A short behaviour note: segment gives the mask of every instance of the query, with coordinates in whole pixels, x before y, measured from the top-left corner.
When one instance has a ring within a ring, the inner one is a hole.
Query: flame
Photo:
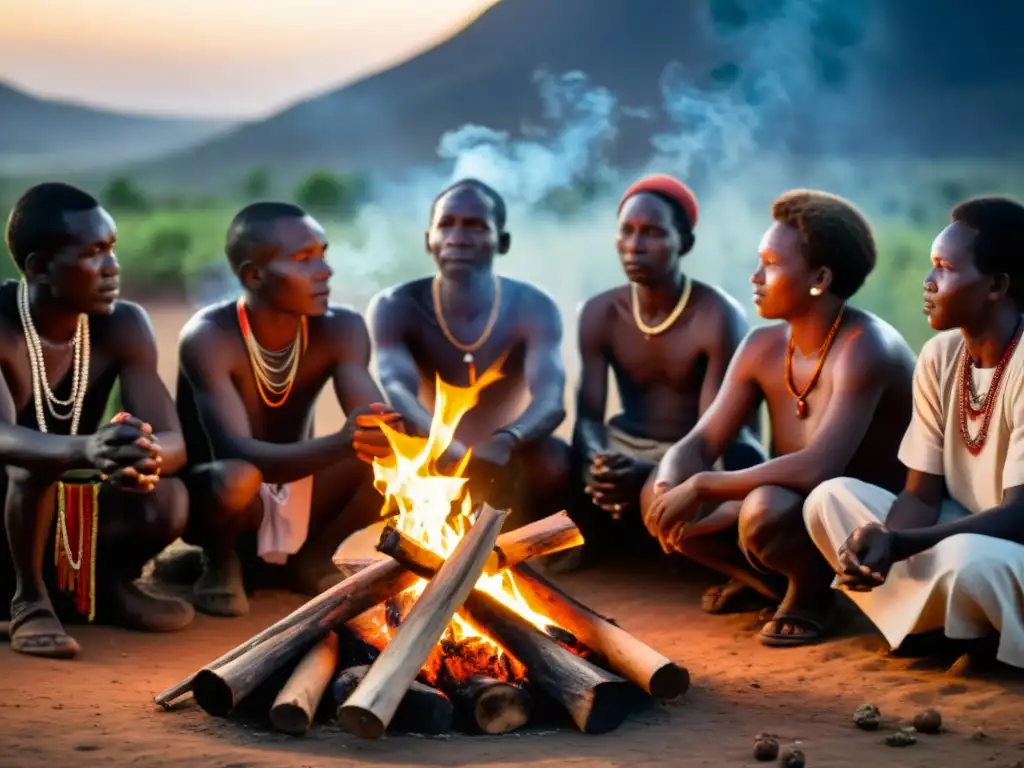
[[[452,443],[460,420],[478,403],[481,390],[502,378],[503,357],[478,377],[471,374],[471,384],[465,388],[450,384],[436,376],[435,406],[429,434],[426,438],[403,434],[380,422],[380,426],[394,453],[385,459],[374,459],[374,486],[384,497],[383,516],[397,515],[390,523],[400,533],[443,558],[451,554],[472,523],[474,506],[465,473],[471,457],[471,449],[451,467],[443,466],[445,455]],[[554,623],[550,619],[533,611],[518,592],[512,572],[506,571],[490,576],[483,574],[475,586],[511,609],[543,632]],[[501,663],[504,652],[498,644],[456,614],[443,636],[438,648],[459,646],[472,651],[469,655],[488,658],[487,667]],[[418,598],[427,583],[421,579],[407,594]],[[427,664],[443,666],[443,662],[435,659]]]

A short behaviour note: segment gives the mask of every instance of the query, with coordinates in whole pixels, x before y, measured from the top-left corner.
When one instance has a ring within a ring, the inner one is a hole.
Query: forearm
[[[425,437],[429,434],[433,414],[419,401],[417,389],[401,384],[385,385],[385,390],[391,405],[401,415],[408,434]]]
[[[173,475],[186,465],[186,450],[185,443],[182,433],[178,430],[169,430],[154,433],[160,448],[162,459],[160,470],[163,475]]]
[[[228,441],[223,455],[217,458],[242,460],[256,467],[261,473],[265,482],[277,484],[291,483],[314,474],[332,465],[347,455],[355,455],[351,445],[341,431],[324,437],[290,443],[273,443],[254,439],[250,437],[237,437]]]
[[[728,446],[722,456],[723,467],[727,470],[740,470],[755,466],[765,461],[766,457],[758,434],[747,428],[743,428],[735,441]]]
[[[927,503],[914,494],[908,491],[903,491],[895,500],[886,518],[885,527],[891,531],[903,531],[931,527],[935,525],[939,518],[940,508]]]
[[[1020,544],[1024,544],[1024,507],[1019,502],[1011,505],[997,507],[978,514],[972,514],[953,522],[893,532],[892,551],[894,562],[908,559],[919,553],[930,549],[949,537],[964,534],[977,534]]]
[[[557,396],[551,394],[540,397],[534,398],[519,418],[495,431],[498,432],[508,432],[516,436],[517,440],[520,444],[527,444],[548,437],[559,427],[566,415],[560,391]]]
[[[67,470],[92,468],[85,455],[86,436],[65,436],[46,434],[27,428],[7,423],[0,425],[0,456],[5,464],[49,475],[58,475]]]
[[[577,419],[572,440],[576,449],[582,457],[585,463],[589,465],[595,456],[607,449],[607,429],[603,420],[591,417],[585,416]]]
[[[808,494],[830,475],[817,458],[809,452],[800,452],[784,456],[741,470],[702,473],[696,488],[702,501],[717,501],[742,500],[757,488],[765,486],[780,486],[804,495]]]

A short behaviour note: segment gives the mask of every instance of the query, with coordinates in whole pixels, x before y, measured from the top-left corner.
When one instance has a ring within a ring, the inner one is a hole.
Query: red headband
[[[677,203],[686,213],[692,227],[696,226],[698,218],[698,205],[695,195],[685,184],[673,177],[663,174],[653,174],[645,177],[633,183],[622,196],[619,207],[620,210],[627,199],[636,194],[644,192],[661,194]]]

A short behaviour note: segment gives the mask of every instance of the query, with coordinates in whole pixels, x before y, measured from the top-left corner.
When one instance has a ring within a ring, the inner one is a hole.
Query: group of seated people
[[[301,208],[278,202],[255,202],[238,212],[227,231],[226,257],[241,286],[240,298],[199,310],[180,333],[176,398],[159,379],[154,329],[141,306],[119,299],[115,222],[94,197],[66,183],[40,183],[19,197],[6,224],[6,242],[22,278],[0,285],[0,455],[7,466],[2,581],[11,599],[10,644],[19,653],[55,658],[73,657],[80,649],[61,621],[83,616],[151,632],[187,627],[197,610],[217,616],[242,616],[252,587],[270,583],[314,596],[341,577],[330,559],[338,544],[382,515],[371,464],[390,451],[381,423],[421,436],[430,431],[435,377],[460,387],[500,360],[503,375],[459,424],[449,455],[469,459],[470,487],[510,512],[507,529],[565,508],[585,535],[580,565],[600,565],[623,550],[664,552],[706,565],[728,579],[701,596],[707,613],[769,609],[759,639],[770,646],[804,645],[827,637],[834,622],[835,589],[843,589],[895,648],[909,636],[938,631],[958,640],[999,635],[998,659],[1024,667],[1024,356],[1016,354],[1024,297],[1024,206],[1006,197],[975,198],[958,205],[921,264],[924,315],[936,333],[916,356],[893,326],[849,303],[876,265],[872,227],[850,202],[825,192],[793,189],[775,200],[751,278],[755,311],[770,323],[749,331],[742,306],[718,288],[690,279],[680,265],[694,245],[700,207],[685,183],[655,174],[628,187],[619,203],[616,245],[627,283],[585,301],[578,318],[580,374],[571,446],[554,435],[565,418],[561,315],[553,299],[538,287],[497,275],[494,261],[511,251],[505,203],[495,190],[474,179],[461,180],[437,195],[425,239],[437,272],[379,293],[363,316],[329,302],[331,271],[324,228]],[[144,566],[180,537],[200,559],[158,557],[157,576],[194,579],[192,603],[147,592],[137,582]],[[329,380],[347,419],[339,431],[315,437],[313,407]],[[606,422],[609,368],[621,398],[621,412]],[[109,421],[107,407],[116,384],[122,411]],[[768,440],[761,435],[761,404],[767,404]]]

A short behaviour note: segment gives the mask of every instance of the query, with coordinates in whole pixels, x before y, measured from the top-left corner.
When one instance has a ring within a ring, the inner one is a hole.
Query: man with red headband
[[[575,489],[572,513],[586,540],[582,563],[593,563],[612,551],[634,550],[652,541],[642,527],[639,504],[641,488],[671,444],[687,435],[715,397],[733,355],[748,327],[741,307],[723,291],[690,278],[680,270],[680,261],[692,249],[699,208],[693,193],[679,180],[662,174],[644,177],[627,189],[619,204],[617,247],[629,283],[592,297],[582,308],[579,325],[581,376],[577,394],[577,420],[574,433]],[[747,466],[761,460],[756,411],[725,458],[728,466]],[[614,372],[623,411],[605,424],[608,369]],[[705,607],[715,612],[727,609],[732,596],[714,595]]]
[[[644,492],[644,523],[666,551],[678,551],[730,577],[724,592],[745,584],[780,605],[773,618],[761,629],[760,640],[773,646],[806,644],[824,638],[830,625],[833,570],[811,540],[804,525],[803,504],[808,494],[824,481],[846,474],[897,493],[906,474],[897,457],[899,442],[911,416],[914,355],[898,332],[879,318],[847,304],[873,269],[877,255],[870,226],[852,204],[832,194],[798,189],[778,197],[772,208],[773,223],[761,241],[757,267],[751,278],[757,312],[765,319],[784,321],[751,331],[736,353],[717,395],[690,433],[668,451]],[[763,401],[767,402],[771,431],[772,459],[743,470],[714,472],[711,467]]]

